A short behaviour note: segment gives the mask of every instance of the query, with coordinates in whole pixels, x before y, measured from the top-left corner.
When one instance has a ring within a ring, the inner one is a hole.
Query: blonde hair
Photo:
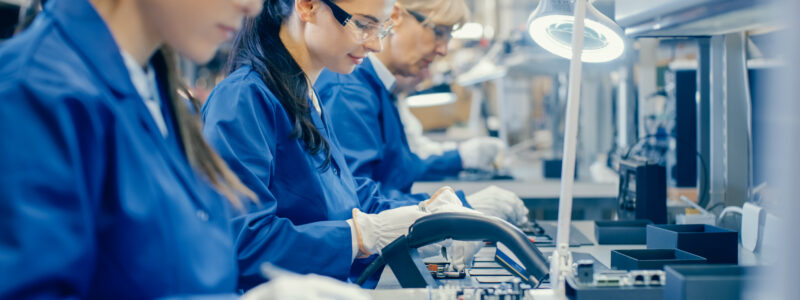
[[[426,15],[430,21],[436,24],[457,26],[456,27],[463,25],[468,19],[470,15],[470,12],[465,0],[397,0],[397,3],[406,9],[416,11]]]

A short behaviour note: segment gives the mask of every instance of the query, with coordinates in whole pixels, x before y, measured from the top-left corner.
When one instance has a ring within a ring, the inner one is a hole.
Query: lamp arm
[[[570,228],[573,199],[573,193],[576,153],[580,100],[580,85],[582,74],[582,65],[581,56],[583,51],[586,8],[587,0],[575,0],[574,23],[572,41],[572,54],[570,62],[570,71],[568,87],[568,96],[563,153],[560,197],[559,202],[556,245],[557,249],[553,253],[551,264],[551,286],[556,294],[564,294],[564,279],[571,269],[572,259],[569,247]]]

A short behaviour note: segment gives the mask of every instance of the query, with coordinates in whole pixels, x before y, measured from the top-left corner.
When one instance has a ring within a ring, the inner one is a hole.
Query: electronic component
[[[628,272],[622,271],[607,271],[594,274],[594,281],[587,285],[592,285],[596,287],[613,287],[636,286],[663,286],[665,283],[665,273],[660,270],[636,270]],[[586,282],[578,281],[584,284]]]
[[[427,269],[430,273],[435,279],[458,279],[465,278],[466,274],[464,270],[459,271],[451,270],[449,264],[450,263],[426,263]]]
[[[524,283],[518,278],[514,278],[509,282],[502,283],[492,287],[484,288],[464,288],[457,292],[457,299],[466,300],[487,300],[491,299],[504,300],[517,300],[526,299],[525,296],[526,291],[530,290],[531,286]]]
[[[575,273],[579,282],[584,283],[589,283],[594,281],[594,261],[590,260],[580,260],[576,262],[576,268]]]
[[[619,162],[619,170],[620,177],[619,190],[619,198],[618,215],[621,220],[648,219],[657,224],[664,224],[667,222],[666,203],[666,168],[660,165],[648,163],[644,158],[638,157],[633,157]]]

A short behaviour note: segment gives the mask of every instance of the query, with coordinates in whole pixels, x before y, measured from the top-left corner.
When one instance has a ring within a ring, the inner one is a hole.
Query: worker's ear
[[[295,9],[301,21],[311,23],[313,23],[318,11],[321,4],[319,0],[295,0]]]
[[[404,10],[400,4],[395,3],[391,14],[390,17],[393,23],[393,26],[396,27],[400,25],[405,17]]]

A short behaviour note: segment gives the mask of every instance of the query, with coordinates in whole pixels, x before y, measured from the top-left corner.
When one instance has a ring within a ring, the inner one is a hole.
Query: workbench
[[[429,293],[428,289],[402,289],[389,268],[385,268],[376,290],[369,291],[374,300],[404,300],[429,299]],[[598,261],[606,266],[610,266],[611,254],[611,250],[628,249],[646,249],[646,245],[598,245],[595,238],[593,221],[573,221],[573,226],[595,244],[590,246],[570,247],[571,252],[586,253],[591,255]],[[762,265],[765,263],[760,255],[743,249],[739,246],[739,265]],[[540,251],[546,253],[554,251],[555,247],[539,247]],[[545,291],[541,292],[548,298]]]

